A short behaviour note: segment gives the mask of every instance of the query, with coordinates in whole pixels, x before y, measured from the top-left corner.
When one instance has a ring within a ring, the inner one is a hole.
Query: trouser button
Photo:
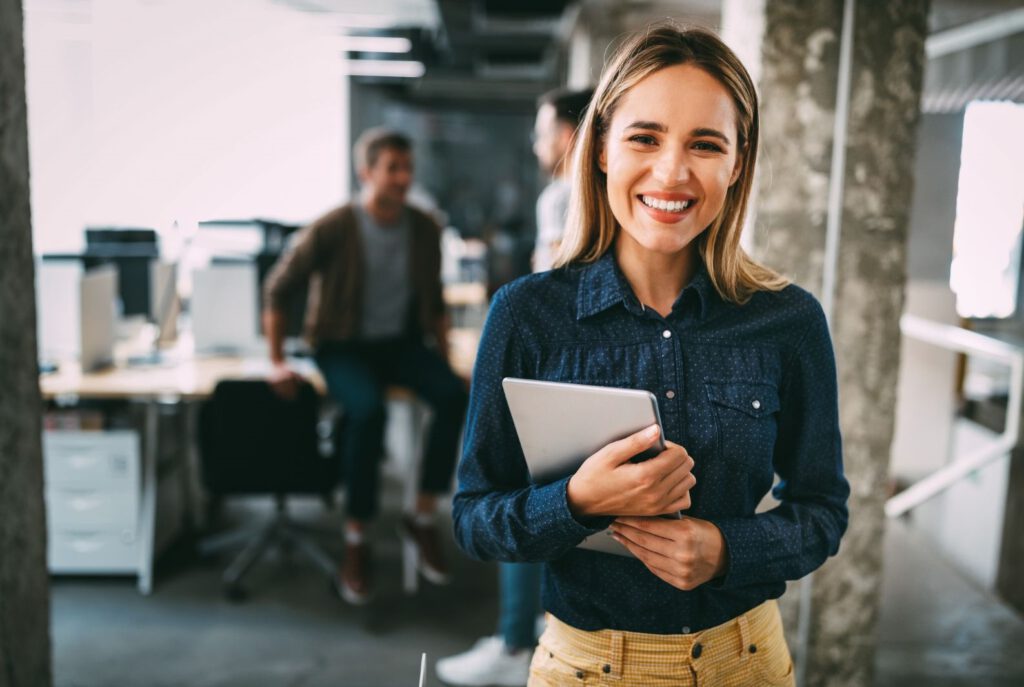
[[[691,654],[694,659],[698,659],[702,653],[702,645],[699,643],[697,643],[693,646]]]

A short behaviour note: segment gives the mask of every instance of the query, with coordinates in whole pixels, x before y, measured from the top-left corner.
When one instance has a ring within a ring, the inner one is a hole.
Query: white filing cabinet
[[[134,573],[139,570],[142,553],[140,541],[140,487],[142,478],[140,440],[139,434],[133,430],[83,431],[52,430],[44,432],[45,491],[48,522],[48,564],[52,573]]]

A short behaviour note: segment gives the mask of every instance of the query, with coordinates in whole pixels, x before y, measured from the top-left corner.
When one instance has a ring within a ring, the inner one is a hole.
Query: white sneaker
[[[532,651],[526,648],[510,654],[502,637],[493,636],[479,639],[473,647],[466,652],[438,660],[435,667],[437,675],[443,682],[460,687],[524,687],[528,680]]]

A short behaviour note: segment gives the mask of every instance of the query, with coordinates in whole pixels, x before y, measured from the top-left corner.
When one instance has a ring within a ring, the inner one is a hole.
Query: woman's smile
[[[672,224],[679,221],[689,214],[697,203],[697,199],[690,194],[672,194],[656,192],[638,194],[637,198],[643,206],[643,210],[656,221],[668,224]]]

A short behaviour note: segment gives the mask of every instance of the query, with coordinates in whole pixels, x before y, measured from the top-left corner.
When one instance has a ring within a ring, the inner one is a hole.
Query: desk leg
[[[403,512],[414,513],[419,491],[419,478],[424,440],[423,439],[427,413],[421,402],[415,399],[409,399],[402,402],[403,409],[407,419],[407,441],[404,452],[407,463],[404,472],[403,497]],[[418,551],[414,545],[403,543],[403,590],[408,595],[414,595],[418,590],[419,583],[418,574]]]
[[[202,496],[203,492],[199,477],[200,471],[198,441],[198,416],[201,401],[186,401],[184,407],[187,437],[185,463],[182,472],[182,486],[185,502],[184,524],[187,532],[194,533],[207,526]]]
[[[139,525],[140,533],[140,557],[138,575],[138,589],[141,594],[149,595],[152,589],[153,573],[153,557],[155,541],[156,499],[158,484],[157,466],[158,412],[159,405],[157,399],[151,399],[145,403],[145,440],[143,449],[142,484]]]

